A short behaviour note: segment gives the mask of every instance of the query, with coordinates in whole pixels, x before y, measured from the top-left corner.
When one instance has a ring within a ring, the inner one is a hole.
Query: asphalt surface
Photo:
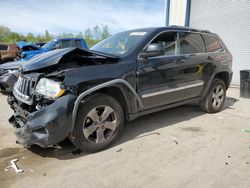
[[[6,97],[0,95],[0,188],[11,187],[51,187],[55,188],[72,187],[166,187],[198,187],[215,187],[222,188],[235,187],[246,188],[250,187],[250,133],[241,131],[244,129],[250,129],[250,99],[239,98],[239,88],[229,88],[226,103],[221,113],[213,114],[205,114],[195,105],[187,105],[145,116],[126,124],[122,136],[113,146],[106,150],[98,153],[90,154],[83,152],[78,152],[67,140],[58,147],[43,149],[35,146],[30,150],[24,148],[20,145],[15,144],[14,130],[7,121],[12,112],[6,102]],[[24,173],[16,174],[12,168],[9,172],[4,170],[10,163],[10,159],[20,159],[17,163],[20,168],[24,169]]]

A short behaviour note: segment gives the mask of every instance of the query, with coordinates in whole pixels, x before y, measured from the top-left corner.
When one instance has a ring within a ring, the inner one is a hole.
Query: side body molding
[[[75,123],[77,113],[79,105],[83,99],[83,98],[92,93],[98,90],[106,87],[109,86],[116,84],[122,84],[126,86],[134,95],[135,96],[140,108],[143,108],[143,104],[140,98],[132,86],[126,81],[122,79],[116,79],[109,81],[93,87],[88,90],[87,90],[79,95],[75,102],[73,110],[72,119],[72,129]]]

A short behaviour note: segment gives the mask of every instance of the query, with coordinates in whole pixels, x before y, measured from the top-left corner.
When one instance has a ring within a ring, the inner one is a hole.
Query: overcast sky
[[[91,28],[97,25],[107,24],[111,30],[112,33],[135,28],[155,26],[164,26],[164,0],[89,0],[0,0],[0,25],[8,26],[11,30],[26,34],[30,32],[43,34],[46,28],[50,33],[55,34],[66,32],[78,33],[79,31],[83,31],[89,27]]]

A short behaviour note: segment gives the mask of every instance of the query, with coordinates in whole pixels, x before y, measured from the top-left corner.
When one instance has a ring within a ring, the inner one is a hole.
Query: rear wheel
[[[200,106],[203,111],[210,113],[214,113],[219,112],[222,108],[224,104],[226,96],[226,87],[224,81],[221,80],[221,79],[215,78],[217,79],[214,79],[212,84],[207,95],[206,96],[200,103]]]
[[[92,152],[96,152],[104,149],[113,143],[120,134],[122,130],[124,122],[124,118],[123,111],[118,101],[112,97],[108,95],[104,94],[97,94],[87,99],[80,107],[77,116],[76,122],[73,131],[70,136],[70,139],[77,148],[87,151]]]

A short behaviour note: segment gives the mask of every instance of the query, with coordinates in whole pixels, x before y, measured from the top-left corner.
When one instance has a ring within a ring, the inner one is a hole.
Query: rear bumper
[[[56,100],[56,101],[49,105],[32,113],[29,113],[25,118],[21,107],[14,101],[9,101],[10,105],[14,109],[15,113],[9,120],[9,121],[16,129],[17,142],[27,147],[34,145],[38,145],[42,147],[47,147],[51,145],[56,144],[64,140],[68,135],[72,125],[72,114],[74,103],[76,96],[72,95],[66,95]]]

